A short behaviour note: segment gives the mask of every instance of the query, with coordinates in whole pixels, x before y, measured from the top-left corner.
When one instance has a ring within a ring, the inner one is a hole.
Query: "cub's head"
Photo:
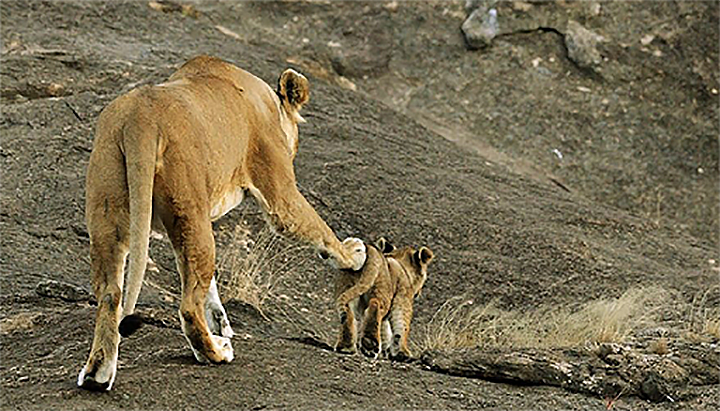
[[[278,81],[278,88],[276,92],[280,100],[281,114],[281,126],[287,137],[289,150],[293,158],[297,154],[298,144],[298,128],[296,124],[306,122],[299,113],[303,105],[309,101],[309,82],[306,77],[292,69],[286,69],[281,75]]]
[[[375,245],[383,254],[386,258],[396,260],[410,276],[414,290],[415,296],[419,295],[422,287],[427,277],[427,267],[434,258],[434,254],[428,247],[422,246],[416,249],[413,247],[408,246],[400,248],[396,248],[384,238],[380,238]]]

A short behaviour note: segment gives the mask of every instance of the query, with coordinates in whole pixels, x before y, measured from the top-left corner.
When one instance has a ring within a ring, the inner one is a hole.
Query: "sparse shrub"
[[[669,349],[668,340],[666,337],[660,337],[660,338],[652,342],[649,347],[649,351],[655,354],[661,355],[665,355],[669,353]]]
[[[716,339],[720,339],[720,314],[717,314],[717,310],[715,318],[710,318],[705,321],[704,330],[705,333],[708,334]]]
[[[622,342],[632,330],[647,326],[653,322],[656,309],[668,299],[668,294],[659,288],[630,289],[619,298],[596,300],[577,307],[542,307],[528,312],[508,311],[497,308],[494,302],[478,306],[466,298],[458,297],[448,300],[438,311],[424,328],[424,337],[419,340],[420,350],[445,349],[480,347],[503,347],[510,348],[533,347],[539,348],[576,346],[588,343]]]
[[[218,258],[218,282],[222,289],[221,295],[227,300],[238,300],[251,305],[262,313],[263,305],[272,294],[276,285],[283,275],[295,265],[301,263],[303,246],[293,245],[278,235],[266,225],[254,236],[246,224],[240,223],[235,228],[229,243]]]
[[[713,286],[694,297],[691,303],[679,306],[675,309],[686,314],[683,323],[685,324],[685,338],[693,342],[700,342],[715,339],[720,339],[720,286]]]

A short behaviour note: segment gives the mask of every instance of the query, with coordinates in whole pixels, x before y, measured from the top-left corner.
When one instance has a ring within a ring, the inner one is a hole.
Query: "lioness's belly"
[[[210,217],[213,221],[221,217],[241,203],[244,197],[244,189],[239,187],[228,192],[224,195],[214,204],[212,206]]]

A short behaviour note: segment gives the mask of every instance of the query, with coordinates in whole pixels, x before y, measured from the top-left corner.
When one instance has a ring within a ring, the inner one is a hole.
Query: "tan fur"
[[[293,165],[298,146],[298,122],[303,121],[299,111],[309,98],[308,80],[294,70],[286,70],[280,77],[277,93],[257,77],[217,58],[201,56],[187,62],[163,84],[142,87],[116,99],[100,114],[86,181],[86,218],[91,241],[92,274],[98,305],[95,336],[89,358],[78,379],[78,384],[87,388],[110,389],[115,373],[119,339],[118,324],[122,317],[132,313],[141,287],[147,259],[148,240],[151,229],[166,231],[172,243],[182,284],[182,299],[179,311],[183,330],[197,358],[213,362],[232,361],[232,349],[229,338],[210,335],[204,311],[204,305],[215,267],[215,251],[211,220],[220,216],[238,203],[246,192],[254,196],[277,231],[313,245],[342,269],[359,269],[365,261],[364,245],[357,239],[348,239],[342,244],[297,189]],[[130,262],[125,310],[121,313],[124,262],[129,253]]]
[[[410,247],[395,249],[381,238],[375,246],[367,246],[367,261],[361,272],[342,272],[338,277],[336,285],[336,304],[341,316],[341,330],[335,349],[340,352],[351,353],[356,351],[358,334],[361,330],[360,348],[365,355],[377,357],[383,349],[388,350],[391,358],[402,360],[412,357],[408,342],[412,317],[414,297],[419,294],[427,277],[427,267],[433,258],[432,250],[424,246],[416,250]]]

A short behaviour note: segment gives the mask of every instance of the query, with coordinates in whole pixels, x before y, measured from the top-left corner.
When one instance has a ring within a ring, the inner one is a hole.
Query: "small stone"
[[[36,287],[36,293],[41,296],[53,298],[58,298],[62,300],[71,302],[82,301],[86,301],[90,299],[90,293],[82,288],[69,283],[52,280],[47,280],[39,283]]]
[[[46,87],[46,91],[49,96],[54,97],[59,97],[65,94],[65,87],[61,84],[55,83],[51,83]]]
[[[398,8],[398,2],[396,1],[391,1],[390,3],[386,3],[384,6],[384,8],[390,12],[395,12]]]
[[[527,2],[523,1],[513,1],[511,4],[512,8],[517,11],[524,12],[528,12],[532,9],[533,5]]]
[[[640,41],[640,43],[644,46],[646,46],[650,44],[654,40],[655,36],[651,34],[649,34],[647,35],[642,37]]]
[[[472,12],[462,25],[461,27],[467,47],[473,50],[486,48],[491,45],[493,39],[497,36],[499,29],[497,18],[497,10],[494,8],[486,11],[482,8],[478,8]]]
[[[598,42],[604,39],[603,37],[585,28],[575,21],[569,21],[565,37],[565,44],[567,48],[569,59],[576,63],[580,68],[593,68],[601,64],[602,58],[596,47]]]

